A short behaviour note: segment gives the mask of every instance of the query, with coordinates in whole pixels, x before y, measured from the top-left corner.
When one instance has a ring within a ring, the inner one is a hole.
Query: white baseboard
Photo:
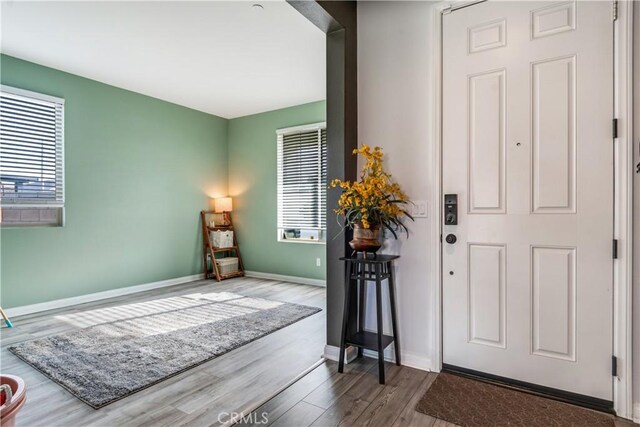
[[[426,371],[433,371],[431,359],[421,356],[404,352],[402,353],[402,365]],[[339,359],[339,347],[326,345],[324,351],[324,357],[329,360],[338,361]],[[345,363],[351,363],[357,356],[357,348],[349,346],[347,349],[345,356]],[[384,353],[385,360],[392,363],[395,363],[395,353],[392,346],[386,349]],[[362,354],[366,357],[378,359],[377,352],[365,349]]]
[[[325,344],[323,358],[334,361],[339,361],[339,356],[340,348],[336,346],[326,345]],[[357,348],[350,346],[346,348],[345,355],[345,364],[349,363],[356,359],[357,355]]]
[[[633,421],[640,424],[640,402],[636,402],[633,406]]]
[[[6,313],[10,318],[51,310],[63,308],[85,303],[141,292],[149,290],[171,286],[204,279],[203,274],[196,274],[177,278],[137,285],[73,297],[55,300],[47,302],[28,305],[5,309]]]
[[[245,271],[245,276],[249,277],[265,279],[288,282],[317,286],[326,287],[326,281],[324,280],[307,278],[294,276],[291,276],[269,273],[253,271]]]
[[[401,365],[421,370],[430,372],[434,371],[432,361],[427,357],[426,357],[405,352],[402,352],[402,356]],[[384,360],[395,364],[395,352],[392,346],[384,350]],[[363,356],[377,359],[378,355],[376,351],[364,349]]]

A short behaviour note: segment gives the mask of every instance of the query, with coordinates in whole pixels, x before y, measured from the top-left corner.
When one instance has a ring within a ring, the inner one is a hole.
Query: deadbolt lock
[[[446,194],[444,197],[444,213],[445,225],[458,225],[458,203],[457,194]]]

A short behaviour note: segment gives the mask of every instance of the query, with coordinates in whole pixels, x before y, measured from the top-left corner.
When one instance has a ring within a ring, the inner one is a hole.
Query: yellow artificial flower
[[[403,204],[410,203],[407,195],[401,190],[399,185],[391,180],[391,175],[386,172],[383,167],[383,149],[377,146],[372,149],[364,143],[358,148],[353,150],[353,155],[362,155],[366,160],[361,172],[359,181],[353,182],[336,179],[332,180],[330,184],[331,188],[341,187],[342,191],[338,201],[338,208],[334,211],[339,215],[347,216],[349,226],[359,222],[363,228],[369,228],[374,224],[382,225],[388,228],[397,227],[402,218],[408,215],[402,207]],[[406,231],[406,226],[402,226]]]

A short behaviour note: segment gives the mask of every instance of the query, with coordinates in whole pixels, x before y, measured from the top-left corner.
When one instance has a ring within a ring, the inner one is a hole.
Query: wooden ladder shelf
[[[203,238],[203,264],[204,274],[206,279],[215,279],[219,281],[226,279],[244,276],[244,268],[238,245],[236,233],[233,226],[230,213],[225,213],[229,226],[209,226],[207,219],[207,215],[214,215],[215,211],[201,211],[201,218]],[[238,271],[227,274],[221,274],[216,261],[216,254],[224,254],[224,256],[234,256],[238,258]],[[210,232],[212,231],[234,231],[233,236],[233,246],[227,247],[215,247],[212,242]],[[211,259],[211,272],[208,266]]]

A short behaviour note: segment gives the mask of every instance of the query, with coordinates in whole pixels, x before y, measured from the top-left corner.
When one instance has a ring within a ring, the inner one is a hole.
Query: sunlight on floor
[[[218,293],[197,293],[166,298],[161,298],[138,303],[118,305],[110,307],[84,311],[56,316],[56,318],[77,327],[84,328],[108,323],[117,322],[116,331],[112,326],[101,328],[103,333],[112,335],[149,336],[197,326],[277,307],[284,304],[280,302],[246,297],[228,292]],[[180,316],[175,316],[178,311]]]

